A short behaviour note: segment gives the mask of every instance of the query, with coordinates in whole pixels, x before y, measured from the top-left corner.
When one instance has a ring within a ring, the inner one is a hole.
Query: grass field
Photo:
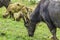
[[[0,40],[50,40],[50,38],[48,38],[52,35],[51,34],[46,24],[42,22],[38,24],[37,25],[36,30],[34,36],[35,37],[29,37],[26,29],[24,26],[24,24],[22,18],[20,22],[13,21],[13,19],[7,19],[9,18],[5,19],[2,18],[2,14],[5,13],[6,10],[5,7],[1,7],[3,8],[0,8]],[[33,5],[26,4],[29,2],[26,1],[22,2],[22,0],[12,0],[12,2],[18,2],[23,3],[28,6],[35,6]],[[60,32],[58,28],[57,35],[57,36],[59,39],[60,40]]]

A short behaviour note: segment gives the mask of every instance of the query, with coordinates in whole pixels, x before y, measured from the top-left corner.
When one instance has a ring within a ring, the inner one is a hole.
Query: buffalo
[[[12,0],[0,0],[0,9],[3,5],[4,6],[7,8],[11,1]]]
[[[56,36],[56,32],[57,28],[60,28],[60,0],[41,0],[38,4],[34,11],[31,13],[30,17],[29,22],[25,24],[26,27],[28,31],[29,36],[31,36],[31,38],[34,34],[36,28],[36,24],[40,22],[41,22],[41,21],[46,23],[52,35],[52,39],[54,40],[58,40]],[[27,24],[29,25],[26,25]]]

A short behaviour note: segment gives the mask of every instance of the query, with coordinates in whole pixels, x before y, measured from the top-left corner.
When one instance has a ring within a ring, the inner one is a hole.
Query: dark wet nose
[[[33,37],[33,35],[29,35],[29,37]]]
[[[33,37],[34,35],[35,34],[29,33],[29,37]]]

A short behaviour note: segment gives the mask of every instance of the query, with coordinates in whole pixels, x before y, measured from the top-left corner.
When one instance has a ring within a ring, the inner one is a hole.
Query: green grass
[[[42,22],[41,23],[37,24],[36,31],[35,31],[34,37],[29,37],[26,29],[24,25],[23,20],[20,21],[20,22],[13,21],[13,19],[8,19],[8,18],[7,19],[2,18],[2,14],[5,13],[6,10],[5,7],[0,8],[0,40],[50,40],[50,38],[49,37],[51,36],[51,34],[46,24]],[[60,39],[60,31],[59,31],[59,28],[57,32],[57,36]],[[20,2],[23,3],[22,1],[19,0],[16,0],[14,1],[14,0],[12,2]],[[28,6],[33,6],[33,5],[29,5],[27,4]],[[24,1],[24,3],[27,3]],[[25,4],[26,5],[26,4]]]

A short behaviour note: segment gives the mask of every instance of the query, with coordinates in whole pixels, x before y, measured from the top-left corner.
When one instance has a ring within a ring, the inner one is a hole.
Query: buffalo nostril
[[[33,37],[33,35],[29,35],[29,37]]]
[[[29,33],[29,36],[32,37],[35,35],[33,33]]]

